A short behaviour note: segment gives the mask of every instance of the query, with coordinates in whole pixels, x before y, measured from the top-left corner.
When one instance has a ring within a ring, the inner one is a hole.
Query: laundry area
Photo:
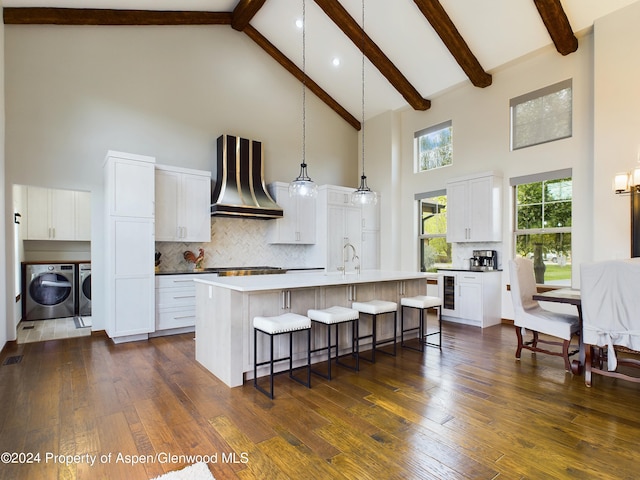
[[[21,304],[21,313],[17,329],[18,343],[22,343],[80,336],[91,335],[92,293],[91,288],[90,193],[20,185],[15,187],[16,211],[20,213],[14,218],[17,254],[16,276],[20,283],[16,286]]]

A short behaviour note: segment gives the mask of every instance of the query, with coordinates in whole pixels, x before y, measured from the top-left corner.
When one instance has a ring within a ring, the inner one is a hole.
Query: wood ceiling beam
[[[313,0],[325,13],[365,55],[388,80],[405,99],[415,110],[426,110],[430,108],[431,102],[423,98],[398,69],[382,51],[362,29],[337,0]]]
[[[563,55],[575,52],[578,47],[578,41],[574,34],[566,14],[561,4],[560,0],[534,0],[535,5],[552,40],[558,52]]]
[[[324,102],[353,127],[357,130],[361,130],[361,123],[300,69],[251,25],[247,25],[243,30],[249,37],[282,66],[301,82],[305,83],[306,87]]]
[[[52,8],[37,8],[3,8],[3,18],[5,24],[43,24],[66,25],[129,25],[133,26],[148,25],[230,25],[232,20],[232,12],[173,11],[130,10],[96,9]]]
[[[492,84],[492,76],[486,73],[475,56],[438,0],[414,0],[415,3],[441,39],[451,54],[468,77],[474,86],[482,88],[486,87]]]
[[[231,25],[235,30],[242,31],[250,22],[267,0],[240,0],[233,12]]]

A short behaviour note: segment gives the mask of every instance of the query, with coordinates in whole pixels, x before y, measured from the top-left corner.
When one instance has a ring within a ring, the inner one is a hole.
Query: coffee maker
[[[473,255],[470,259],[470,270],[498,270],[497,250],[473,250]]]

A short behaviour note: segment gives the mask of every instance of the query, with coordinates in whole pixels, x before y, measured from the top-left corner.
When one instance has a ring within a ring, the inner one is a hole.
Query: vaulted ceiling
[[[560,55],[568,55],[578,49],[580,33],[590,28],[596,19],[638,0],[365,0],[364,9],[361,0],[93,0],[88,10],[86,0],[4,0],[4,24],[102,25],[210,25],[214,28],[230,28],[249,37],[284,68],[305,84],[308,88],[354,128],[359,129],[362,118],[362,52],[366,57],[364,72],[365,86],[364,117],[369,118],[385,111],[406,108],[425,110],[430,108],[433,96],[461,83],[469,82],[478,88],[491,88],[492,72],[508,62],[552,44]],[[304,52],[302,30],[294,24],[304,15],[305,21]],[[333,65],[333,59],[339,59],[339,65]]]

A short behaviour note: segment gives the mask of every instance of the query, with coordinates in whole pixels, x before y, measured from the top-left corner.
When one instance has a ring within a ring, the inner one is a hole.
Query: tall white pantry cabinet
[[[146,339],[149,333],[155,330],[154,219],[155,158],[127,153],[108,151],[104,165],[105,170],[107,278],[106,299],[107,312],[106,325],[107,333],[114,343]]]

